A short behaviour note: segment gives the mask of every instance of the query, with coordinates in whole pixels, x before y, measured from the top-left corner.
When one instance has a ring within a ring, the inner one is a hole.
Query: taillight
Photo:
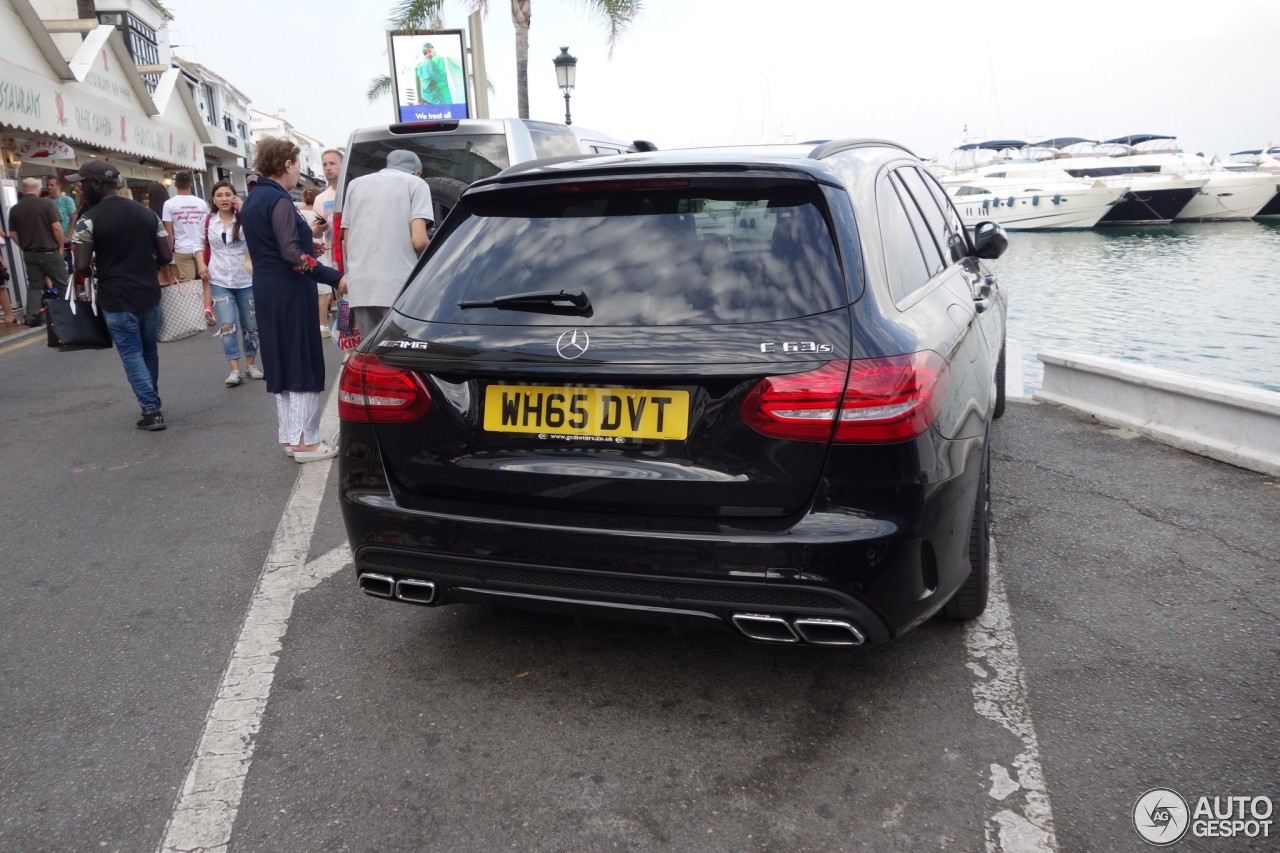
[[[331,256],[334,263],[334,267],[345,274],[344,258],[342,247],[342,237],[341,226],[342,214],[339,212],[335,212],[332,217],[331,242]]]
[[[767,436],[799,440],[849,442],[891,442],[909,439],[924,433],[936,419],[946,395],[949,377],[946,361],[934,351],[924,351],[900,356],[831,362],[812,372],[764,378],[757,382],[741,405],[742,417],[756,430]]]
[[[339,381],[338,414],[341,420],[358,423],[402,423],[415,420],[427,412],[431,405],[430,394],[420,378],[415,372],[384,364],[374,354],[353,352],[344,366]]]

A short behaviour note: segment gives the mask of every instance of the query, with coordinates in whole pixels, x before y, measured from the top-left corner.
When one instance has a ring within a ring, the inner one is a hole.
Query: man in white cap
[[[433,220],[431,192],[421,177],[420,157],[409,150],[397,149],[388,153],[386,169],[351,180],[346,190],[342,212],[342,234],[347,282],[346,295],[361,335],[369,335],[382,320],[403,288],[419,256],[428,244],[428,229]]]

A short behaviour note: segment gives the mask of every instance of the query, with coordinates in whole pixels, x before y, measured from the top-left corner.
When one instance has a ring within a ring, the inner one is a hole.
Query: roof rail
[[[899,149],[914,158],[918,159],[914,152],[903,145],[889,140],[870,138],[851,138],[853,139],[834,140],[821,143],[810,152],[809,156],[814,159],[822,159],[840,151],[864,147],[889,147]]]

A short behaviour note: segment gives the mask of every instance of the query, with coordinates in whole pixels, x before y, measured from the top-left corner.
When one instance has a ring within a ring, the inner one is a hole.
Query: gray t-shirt
[[[430,189],[420,177],[391,168],[354,179],[346,189],[342,212],[342,227],[347,239],[345,260],[348,292],[347,297],[352,307],[390,307],[400,293],[419,256],[412,247],[410,225],[412,219],[433,220]]]

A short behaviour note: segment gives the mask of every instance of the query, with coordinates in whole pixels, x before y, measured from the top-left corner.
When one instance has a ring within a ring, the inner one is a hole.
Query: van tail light
[[[356,423],[404,423],[418,419],[430,409],[431,397],[420,376],[415,372],[385,364],[371,353],[353,352],[344,365],[339,382],[338,413],[341,420]]]
[[[949,373],[945,360],[935,352],[926,351],[883,358],[833,361],[811,372],[759,379],[742,403],[741,414],[748,424],[764,435],[786,439],[851,443],[893,442],[911,439],[925,432],[935,420],[948,393]]]
[[[340,273],[345,273],[345,261],[342,249],[342,213],[336,212],[332,215],[331,244],[331,257],[334,262],[334,266]]]

